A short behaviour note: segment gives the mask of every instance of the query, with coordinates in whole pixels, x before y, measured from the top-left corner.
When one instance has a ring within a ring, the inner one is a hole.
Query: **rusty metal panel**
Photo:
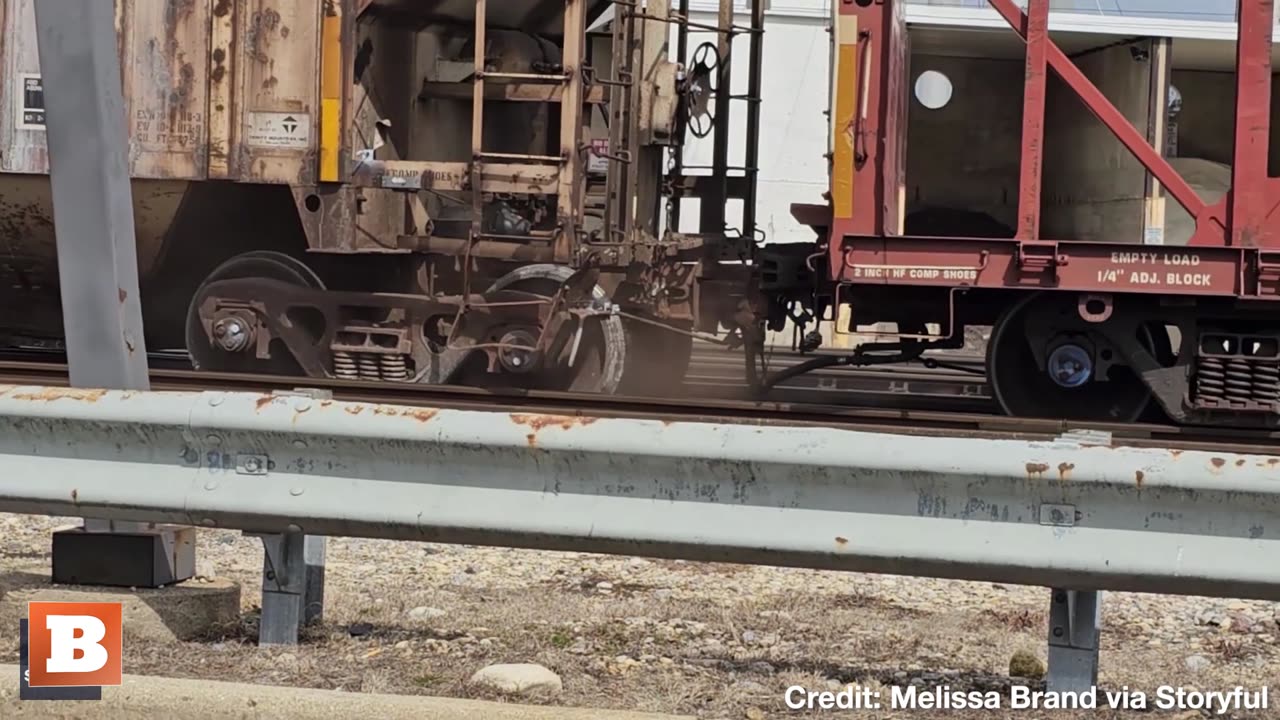
[[[35,29],[34,0],[6,0],[4,5],[3,34],[0,38],[3,73],[0,88],[0,171],[20,173],[48,173],[48,164],[42,83]]]
[[[207,172],[208,150],[207,96],[209,88],[210,7],[205,0],[118,0],[124,25],[124,92],[129,105],[130,163],[132,177],[141,178],[203,178]]]
[[[208,130],[208,174],[210,178],[226,179],[233,176],[231,151],[233,147],[236,127],[233,105],[235,76],[231,71],[236,31],[232,0],[207,0],[211,3],[209,75],[207,122]]]
[[[122,79],[129,120],[131,177],[139,178],[197,179],[204,177],[207,161],[206,98],[208,89],[209,19],[207,4],[202,0],[117,0],[117,19],[124,72]],[[49,172],[44,122],[43,89],[35,31],[34,0],[7,0],[3,6],[3,39],[0,44],[4,80],[0,90],[0,171],[43,174]]]
[[[310,185],[315,181],[317,159],[320,26],[321,4],[335,0],[316,2],[281,0],[239,0],[236,7],[237,25],[234,66],[237,79],[239,117],[237,145],[233,152],[235,159],[235,176],[244,181]]]

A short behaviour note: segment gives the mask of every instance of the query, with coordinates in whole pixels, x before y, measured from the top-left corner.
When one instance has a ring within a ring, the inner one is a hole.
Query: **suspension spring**
[[[383,380],[392,381],[406,381],[409,377],[409,371],[407,366],[406,357],[403,355],[396,354],[394,355],[384,355],[380,356],[381,366],[381,376]]]
[[[351,353],[343,351],[335,351],[333,361],[335,374],[338,378],[352,380],[358,379],[359,375],[357,368],[356,362]]]
[[[1242,359],[1233,359],[1226,362],[1226,396],[1229,401],[1249,403],[1253,398],[1252,390],[1253,380],[1253,374],[1249,361]]]
[[[377,381],[381,379],[378,360],[376,355],[369,353],[360,353],[356,355],[360,379],[368,381]]]
[[[1226,377],[1225,360],[1213,357],[1203,357],[1199,359],[1196,375],[1196,389],[1197,401],[1220,402],[1225,401],[1226,395]]]
[[[1275,404],[1280,402],[1280,363],[1263,361],[1255,363],[1253,378],[1253,395],[1258,402]]]

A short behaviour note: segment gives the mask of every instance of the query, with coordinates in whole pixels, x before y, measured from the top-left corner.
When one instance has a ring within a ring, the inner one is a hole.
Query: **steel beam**
[[[1268,163],[1271,110],[1272,65],[1271,60],[1272,39],[1275,29],[1273,0],[1241,0],[1238,5],[1238,26],[1234,144],[1234,158],[1232,166],[1231,214],[1228,228],[1231,246],[1271,247],[1266,219],[1276,203],[1269,198]]]
[[[47,111],[46,124],[61,295],[70,377],[74,386],[148,390],[149,382],[139,292],[133,209],[127,153],[129,148],[113,5],[96,0],[42,0],[34,5],[40,63]]]
[[[145,390],[150,388],[139,291],[133,205],[127,156],[129,147],[113,4],[94,0],[42,0],[34,5],[38,50],[47,112],[46,125],[63,322],[71,385],[79,387]],[[155,530],[86,517],[82,531],[62,535],[55,544],[54,580],[63,583],[74,577],[87,584],[134,584],[139,577],[184,581],[193,571],[164,550],[182,542],[171,529]],[[93,561],[108,536],[115,562]],[[154,568],[157,557],[169,567]],[[63,573],[66,568],[80,568],[81,572]]]
[[[1029,0],[1026,39],[1025,79],[1022,123],[1019,208],[1017,238],[1021,240],[1035,240],[1039,239],[1042,166],[1046,93],[1048,25],[1049,0]]]
[[[1280,599],[1280,456],[1088,446],[1079,441],[981,440],[871,433],[832,428],[519,414],[366,404],[247,393],[92,392],[39,387],[0,387],[0,511],[57,515],[89,513],[113,518],[241,529],[261,533],[303,533],[599,552],[929,576],[1055,587]]]

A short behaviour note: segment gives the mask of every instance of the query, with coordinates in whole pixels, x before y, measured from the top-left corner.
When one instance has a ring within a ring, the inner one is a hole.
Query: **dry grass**
[[[1040,631],[1047,627],[1047,615],[1045,611],[1028,608],[1010,607],[1012,608],[990,608],[982,612],[986,618],[1015,632]]]
[[[126,646],[129,672],[374,692],[500,699],[497,694],[468,685],[470,674],[493,662],[536,662],[556,671],[565,682],[562,695],[529,698],[529,702],[632,709],[738,720],[750,716],[801,718],[830,717],[830,711],[791,712],[782,704],[783,692],[793,684],[817,691],[855,683],[947,685],[959,690],[1007,687],[1009,656],[1023,649],[1045,658],[1045,611],[1037,603],[1044,591],[926,580],[893,582],[879,577],[667,562],[628,565],[626,559],[453,548],[429,551],[422,545],[331,540],[324,621],[296,648],[260,648],[255,645],[260,554],[254,544],[238,539],[222,548],[202,540],[223,574],[244,583],[245,614],[241,626],[212,641],[171,646]],[[1196,606],[1163,598],[1119,595],[1110,598],[1102,654],[1102,684],[1151,690],[1166,684],[1214,688],[1257,687],[1280,676],[1275,632],[1240,634],[1195,623]],[[12,636],[0,634],[0,656],[15,662],[17,647]],[[1192,673],[1184,659],[1195,652],[1212,661],[1208,669]],[[415,618],[408,612],[419,605],[444,611],[439,617]],[[1174,617],[1179,613],[1168,635],[1143,628]],[[883,713],[874,717],[931,717],[930,713]],[[947,712],[947,718],[991,717],[984,713]],[[0,571],[16,571],[16,560],[0,558]],[[48,537],[32,535],[33,552]],[[1123,717],[1101,710],[1089,718]],[[358,624],[368,624],[368,632],[351,635]],[[1054,718],[1086,717],[1056,712]]]

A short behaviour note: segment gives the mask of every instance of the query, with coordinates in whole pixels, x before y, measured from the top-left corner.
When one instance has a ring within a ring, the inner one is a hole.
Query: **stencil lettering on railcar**
[[[1192,253],[1160,252],[1111,252],[1111,263],[1119,265],[1154,265],[1195,267],[1200,265],[1202,261],[1200,255]]]
[[[1209,287],[1213,285],[1212,274],[1203,272],[1164,271],[1157,268],[1193,268],[1201,266],[1202,258],[1199,254],[1174,252],[1111,252],[1110,259],[1113,267],[1097,270],[1096,280],[1099,284],[1160,287]]]
[[[877,279],[946,281],[959,283],[976,282],[978,275],[977,270],[970,268],[920,267],[902,266],[877,266],[857,265],[852,267],[852,274],[854,279]]]
[[[176,108],[172,111],[163,114],[147,109],[139,109],[134,112],[133,140],[140,145],[185,148],[193,145],[203,136],[204,126],[203,113],[182,111]]]

